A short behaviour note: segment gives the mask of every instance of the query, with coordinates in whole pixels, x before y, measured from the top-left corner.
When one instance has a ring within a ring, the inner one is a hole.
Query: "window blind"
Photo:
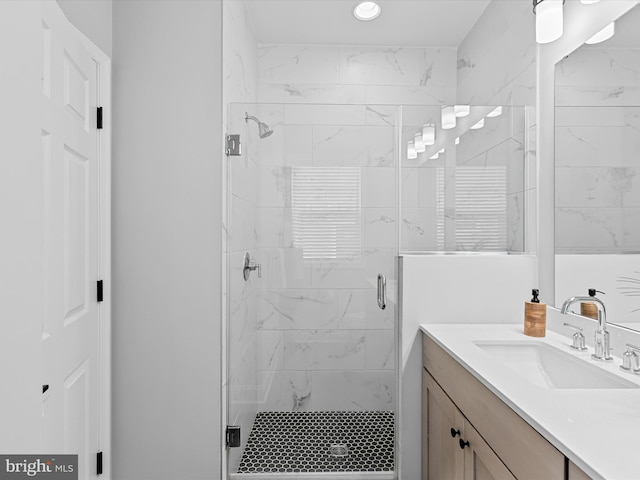
[[[302,250],[304,259],[339,260],[359,260],[361,252],[361,169],[357,167],[292,167],[292,225],[294,246]]]

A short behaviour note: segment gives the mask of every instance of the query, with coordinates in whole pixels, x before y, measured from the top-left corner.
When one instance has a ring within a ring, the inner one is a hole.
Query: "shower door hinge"
[[[240,426],[226,426],[226,447],[231,448],[240,447],[241,441],[240,430]]]
[[[97,475],[99,475],[103,474],[103,452],[98,452],[96,458],[96,471]]]
[[[103,282],[104,281],[101,280],[97,281],[97,292],[96,290],[97,296],[97,302],[102,302],[103,300]]]
[[[97,107],[97,118],[96,116],[97,124],[97,129],[103,129],[103,107],[99,106],[101,107]]]
[[[226,156],[241,156],[241,151],[240,134],[231,134],[226,136]]]

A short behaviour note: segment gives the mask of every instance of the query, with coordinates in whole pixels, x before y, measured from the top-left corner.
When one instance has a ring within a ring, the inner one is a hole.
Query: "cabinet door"
[[[459,444],[464,446],[464,461],[465,465],[464,472],[464,476],[465,480],[515,480],[515,478],[489,446],[473,427],[472,425],[465,421],[463,442],[469,442]]]
[[[464,451],[460,447],[459,442],[464,426],[464,418],[455,406],[429,374],[423,371],[423,480],[462,480],[464,476]]]

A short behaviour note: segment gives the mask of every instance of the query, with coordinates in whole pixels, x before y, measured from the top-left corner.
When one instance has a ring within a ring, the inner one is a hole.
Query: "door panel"
[[[42,406],[44,450],[49,453],[79,454],[78,474],[80,479],[96,478],[94,459],[98,450],[99,346],[99,308],[95,294],[99,260],[98,237],[99,216],[98,193],[98,135],[91,113],[96,109],[97,66],[83,45],[77,32],[68,22],[55,2],[42,2],[43,65],[42,114],[43,180],[45,223],[45,307],[43,327],[43,384],[49,385]]]

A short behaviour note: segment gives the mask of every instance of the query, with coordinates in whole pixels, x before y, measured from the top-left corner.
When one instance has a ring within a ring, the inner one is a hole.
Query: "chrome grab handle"
[[[377,302],[380,309],[384,310],[386,307],[386,277],[381,274],[378,275],[377,290]]]

